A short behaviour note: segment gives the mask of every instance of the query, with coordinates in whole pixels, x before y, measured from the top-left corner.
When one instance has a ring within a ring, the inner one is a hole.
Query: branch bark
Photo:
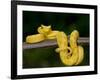
[[[24,42],[23,45],[23,50],[26,49],[38,48],[47,47],[53,46],[57,46],[57,42],[56,39],[52,39],[54,40],[45,40],[41,42],[31,44]],[[87,37],[80,37],[77,42],[78,42],[78,44],[84,45],[88,45],[89,43],[89,38]],[[69,39],[68,37],[68,41],[69,43]]]

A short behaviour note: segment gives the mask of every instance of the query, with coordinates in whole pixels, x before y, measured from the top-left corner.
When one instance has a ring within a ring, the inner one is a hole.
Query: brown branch
[[[46,47],[53,46],[57,46],[57,43],[55,39],[53,40],[47,40],[40,42],[31,44],[24,42],[23,45],[23,49],[28,49],[37,48]],[[89,43],[89,38],[87,37],[80,37],[77,42],[79,43],[77,44],[84,44],[88,45]],[[68,37],[68,41],[69,43],[69,39]]]

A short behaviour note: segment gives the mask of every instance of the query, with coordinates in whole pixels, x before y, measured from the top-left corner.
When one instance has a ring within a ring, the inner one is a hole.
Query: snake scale
[[[70,35],[70,41],[68,46],[68,37],[64,32],[60,31],[53,30],[52,31],[51,26],[49,26],[41,25],[37,30],[39,34],[31,35],[27,36],[26,38],[26,42],[32,44],[30,43],[35,43],[48,39],[55,39],[57,40],[58,48],[54,50],[58,53],[59,53],[60,57],[61,60],[64,65],[73,66],[71,65],[76,65],[80,64],[83,60],[84,56],[84,51],[83,47],[77,44],[77,41],[79,37],[79,32],[76,30],[73,31]]]

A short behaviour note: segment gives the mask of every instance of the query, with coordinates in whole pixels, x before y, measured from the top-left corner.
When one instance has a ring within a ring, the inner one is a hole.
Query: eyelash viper
[[[60,47],[55,50],[58,54],[59,53],[62,63],[66,65],[73,66],[71,65],[76,65],[80,64],[83,60],[84,56],[84,51],[83,47],[78,45],[77,42],[77,40],[79,36],[79,32],[76,30],[73,31],[70,36],[70,41],[68,46],[68,37],[64,32],[60,31],[56,31],[51,29],[51,26],[47,26],[41,25],[42,26],[38,27],[38,30],[37,30],[39,34],[31,35],[27,36],[26,38],[26,42],[29,43],[36,43],[42,41],[46,39],[56,39],[57,41],[58,47]]]

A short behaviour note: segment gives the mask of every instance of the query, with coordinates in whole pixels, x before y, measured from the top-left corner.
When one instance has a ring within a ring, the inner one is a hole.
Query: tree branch
[[[47,40],[40,42],[31,44],[24,42],[23,45],[23,50],[26,49],[39,48],[53,46],[57,46],[57,42],[56,39],[52,39],[54,40]],[[84,44],[88,45],[89,43],[89,38],[87,37],[80,37],[77,42],[79,43],[77,44],[81,44],[84,45]],[[68,37],[68,41],[69,43],[69,39]]]

